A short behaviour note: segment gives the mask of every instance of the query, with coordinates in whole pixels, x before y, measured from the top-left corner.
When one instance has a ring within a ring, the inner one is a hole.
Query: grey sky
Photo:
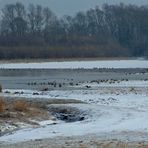
[[[54,11],[58,16],[67,15],[72,15],[79,11],[83,11],[88,10],[88,9],[96,6],[97,5],[102,5],[104,3],[113,4],[122,2],[126,4],[130,4],[128,3],[139,5],[148,5],[148,0],[0,0],[0,7],[2,7],[7,3],[12,3],[18,1],[23,3],[27,5],[28,4],[30,3],[41,4],[45,6],[49,6],[53,12]]]

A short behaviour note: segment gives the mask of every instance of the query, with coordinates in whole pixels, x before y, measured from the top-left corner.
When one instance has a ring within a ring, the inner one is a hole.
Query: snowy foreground
[[[34,96],[33,93],[37,91],[32,90],[3,90],[9,92],[9,94],[4,93],[0,95],[5,96],[10,96],[8,97],[14,96],[14,92],[20,92],[20,94],[15,94],[15,96],[30,98],[34,99],[37,98],[41,98],[48,99],[52,98],[73,99],[82,100],[88,104],[72,104],[66,106],[73,106],[78,108],[84,111],[87,115],[85,120],[77,122],[69,123],[61,122],[55,125],[48,125],[48,122],[44,124],[39,128],[35,129],[32,128],[20,130],[11,134],[0,137],[0,142],[12,143],[16,143],[26,141],[39,139],[50,138],[61,136],[63,137],[72,136],[81,136],[91,134],[95,134],[101,136],[106,135],[106,137],[112,133],[119,133],[114,137],[111,138],[116,138],[120,140],[139,141],[143,140],[148,142],[148,137],[143,133],[148,133],[148,81],[131,81],[127,82],[122,82],[117,85],[109,84],[107,85],[94,83],[89,85],[92,87],[90,89],[86,89],[84,86],[89,84],[79,84],[74,90],[55,90],[44,92],[38,92],[38,95]],[[122,133],[127,133],[127,137],[130,132],[140,133],[138,135],[132,136],[127,138],[122,136]],[[21,92],[23,91],[23,95]]]
[[[3,69],[77,69],[82,68],[86,69],[101,68],[147,68],[148,66],[148,60],[102,60],[98,61],[73,61],[55,62],[48,62],[30,63],[14,63],[0,64],[0,68]]]

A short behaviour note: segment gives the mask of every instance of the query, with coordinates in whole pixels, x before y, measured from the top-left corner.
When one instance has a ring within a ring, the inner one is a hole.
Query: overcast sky
[[[51,10],[55,12],[58,16],[67,15],[74,15],[76,12],[81,11],[85,11],[89,9],[89,8],[93,8],[97,5],[101,5],[105,3],[112,4],[123,2],[123,3],[127,4],[132,3],[130,4],[143,5],[148,5],[148,0],[0,0],[0,7],[2,7],[7,3],[12,3],[18,1],[23,3],[27,5],[28,4],[30,3],[41,4],[45,6],[49,6]]]

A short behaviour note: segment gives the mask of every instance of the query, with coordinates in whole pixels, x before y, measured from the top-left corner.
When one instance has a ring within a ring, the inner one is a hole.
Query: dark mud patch
[[[75,107],[65,106],[49,106],[49,109],[48,107],[49,112],[51,112],[53,116],[54,116],[59,120],[61,120],[67,122],[72,122],[81,121],[85,120],[86,116],[86,112],[79,109]]]

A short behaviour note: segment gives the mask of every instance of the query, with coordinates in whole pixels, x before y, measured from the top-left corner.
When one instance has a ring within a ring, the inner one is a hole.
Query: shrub
[[[0,83],[0,92],[2,92],[2,85]]]
[[[4,112],[5,108],[5,102],[1,97],[0,100],[0,113],[3,112]]]
[[[22,100],[18,100],[20,101],[15,101],[13,104],[13,106],[14,110],[23,112],[28,110],[28,106],[29,107],[27,102]]]

